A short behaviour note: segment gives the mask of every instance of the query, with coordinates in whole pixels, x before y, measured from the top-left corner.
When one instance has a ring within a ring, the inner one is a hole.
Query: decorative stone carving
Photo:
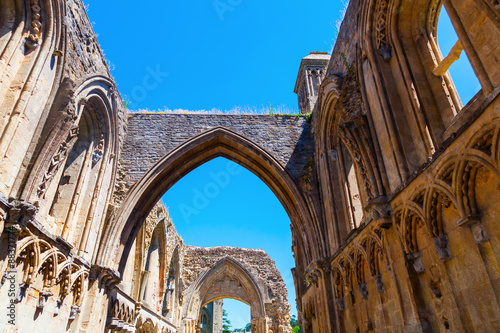
[[[488,236],[482,225],[480,216],[465,216],[464,218],[460,219],[457,223],[458,226],[465,227],[470,227],[471,230],[475,241],[477,244],[481,244],[487,242],[488,240]]]
[[[156,229],[157,225],[166,219],[168,219],[168,213],[165,207],[159,202],[153,209],[146,219],[144,228],[145,236],[145,249],[149,248],[153,234],[154,230]]]
[[[465,226],[470,227],[477,245],[488,241],[488,236],[481,223],[481,216],[477,207],[475,188],[476,176],[481,165],[472,161],[466,161],[461,177],[461,182],[460,193],[465,216],[459,220],[457,224],[460,226]]]
[[[375,276],[377,291],[381,293],[384,292],[384,284],[382,280],[382,274],[381,276],[380,274]]]
[[[97,280],[102,288],[109,290],[113,288],[120,283],[121,279],[120,274],[112,269],[108,267],[104,267],[99,265],[93,265],[90,272],[90,278],[93,280]]]
[[[422,260],[422,256],[421,252],[412,252],[414,253],[407,254],[406,257],[407,259],[411,264],[416,273],[419,274],[423,273],[425,271]]]
[[[435,245],[435,249],[440,259],[444,261],[450,259],[452,256],[448,246],[448,236],[444,234],[444,230],[442,218],[442,212],[443,208],[449,208],[452,203],[448,196],[438,192],[434,192],[432,195],[430,212],[430,216],[431,232],[433,236],[433,241]]]
[[[358,74],[356,67],[351,67],[342,82],[342,85],[337,103],[335,104],[336,120],[335,120],[338,130],[337,134],[348,149],[353,161],[356,165],[357,169],[362,180],[366,195],[368,201],[380,200],[379,197],[383,195],[383,190],[380,186],[380,176],[373,163],[377,160],[374,152],[372,139],[366,116],[363,113],[363,102]]]
[[[29,29],[29,35],[27,38],[25,45],[28,50],[35,50],[40,46],[42,34],[41,12],[42,10],[39,0],[30,0],[31,17],[31,21]]]
[[[375,11],[375,35],[377,51],[387,63],[392,57],[392,47],[389,42],[388,34],[388,0],[378,0],[376,4]]]
[[[448,243],[449,239],[448,240],[448,235],[444,234],[433,238],[433,241],[435,245],[435,250],[441,260],[445,261],[451,259],[452,255],[449,249]]]
[[[76,317],[81,311],[81,310],[80,306],[74,305],[72,305],[71,308],[70,315],[68,319],[71,320],[77,319],[76,318]]]
[[[368,198],[370,200],[375,198],[372,185],[368,175],[368,169],[362,156],[360,147],[355,139],[352,131],[348,129],[348,125],[344,123],[339,126],[340,130],[342,134],[342,138],[345,144],[349,150],[353,158],[353,160],[357,165],[361,176],[363,180],[363,184]]]
[[[8,211],[5,225],[5,229],[9,231],[17,234],[23,231],[27,226],[27,225],[33,221],[38,210],[37,207],[29,203],[22,201],[15,200],[10,203],[11,207]]]
[[[358,288],[361,298],[367,300],[368,298],[368,291],[366,283],[363,283],[358,285]]]
[[[37,307],[38,309],[43,310],[47,301],[49,297],[54,295],[55,294],[51,292],[41,291],[39,294],[39,299]]]
[[[340,298],[336,298],[336,301],[335,299],[338,309],[341,311],[345,311],[345,304],[344,297],[338,297]]]
[[[72,148],[77,139],[78,135],[78,126],[74,125],[69,131],[67,136],[65,140],[60,144],[58,149],[52,158],[40,184],[37,189],[37,195],[40,199],[45,193],[51,181],[59,169],[64,163],[66,159],[67,155]]]
[[[367,205],[365,207],[366,215],[365,213],[365,218],[366,222],[375,221],[381,228],[386,229],[390,228],[392,225],[392,219],[393,213],[391,205],[387,202],[387,198],[383,197],[380,197],[373,200]]]
[[[50,297],[54,296],[54,291],[58,289],[59,293],[54,314],[58,315],[65,297],[72,292],[73,298],[72,306],[80,306],[83,297],[85,280],[88,276],[89,269],[89,265],[82,259],[73,255],[69,249],[67,253],[62,252],[59,241],[54,237],[45,233],[44,229],[38,229],[37,224],[32,223],[21,232],[18,244],[18,250],[19,254],[16,261],[18,264],[22,264],[22,281],[16,297],[16,302],[21,302],[25,296],[28,289],[38,276],[41,276],[43,283],[43,288],[39,293],[37,308],[42,310]]]

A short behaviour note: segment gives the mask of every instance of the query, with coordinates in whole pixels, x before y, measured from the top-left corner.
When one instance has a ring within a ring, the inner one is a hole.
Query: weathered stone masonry
[[[156,163],[175,148],[197,136],[218,127],[227,129],[248,138],[274,156],[294,178],[300,177],[303,173],[308,160],[314,153],[314,143],[311,131],[311,127],[304,117],[272,115],[265,116],[259,115],[214,115],[192,114],[129,114],[127,134],[121,157],[121,164],[126,173],[125,179],[130,187]]]
[[[176,326],[182,332],[193,333],[198,328],[212,332],[203,323],[204,319],[213,322],[214,317],[206,318],[210,313],[201,310],[208,304],[214,302],[214,307],[222,305],[216,301],[226,298],[233,298],[244,302],[251,306],[251,319],[256,331],[260,332],[267,328],[277,332],[289,333],[290,309],[285,284],[272,259],[262,250],[243,249],[230,247],[203,248],[184,245],[175,228],[163,204],[158,203],[151,212],[132,246],[121,282],[111,293],[112,316],[107,319],[106,329],[110,332],[120,331],[121,327],[120,322],[125,321],[129,325],[143,329],[147,323],[162,330],[173,330]],[[118,310],[123,305],[130,309],[136,309],[136,314],[124,320],[122,311]]]
[[[188,287],[183,281],[185,247],[158,201],[170,186],[201,164],[221,155],[235,161],[259,176],[277,196],[290,217],[295,261],[294,276],[299,317],[304,332],[500,332],[499,241],[500,177],[500,16],[498,0],[351,0],[327,66],[328,56],[317,52],[306,57],[296,85],[303,113],[313,110],[310,124],[302,117],[243,115],[201,115],[127,114],[80,0],[4,0],[0,1],[0,259],[0,309],[14,302],[18,316],[14,327],[0,315],[0,332],[53,332],[196,332],[200,327],[200,308],[207,299],[221,297],[225,286],[252,304],[254,333],[286,332],[288,327],[275,319],[267,296],[280,294],[260,289],[263,282],[253,276],[252,263],[214,253],[210,263]],[[459,53],[467,57],[482,87],[470,102],[461,101],[447,69]],[[443,55],[437,43],[437,22],[444,7],[458,36],[452,56]],[[13,298],[8,293],[9,239],[16,244],[17,293]]]

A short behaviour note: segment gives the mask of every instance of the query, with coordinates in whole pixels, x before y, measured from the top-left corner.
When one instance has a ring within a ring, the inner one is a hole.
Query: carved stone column
[[[82,324],[87,327],[86,331],[81,332],[103,332],[105,328],[110,297],[113,290],[121,281],[119,273],[110,268],[97,265],[92,265],[89,278],[90,280],[90,284],[84,304],[82,304],[81,309],[71,309],[73,310],[81,312]]]
[[[253,318],[251,319],[251,323],[252,333],[266,333],[268,332],[267,327],[267,319],[266,317],[263,317],[259,318]]]
[[[200,329],[199,324],[197,319],[184,319],[184,333],[196,333],[200,331]]]

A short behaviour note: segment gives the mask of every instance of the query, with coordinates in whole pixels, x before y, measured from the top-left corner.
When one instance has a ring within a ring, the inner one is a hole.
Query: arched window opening
[[[178,288],[180,280],[179,257],[179,248],[176,248],[172,256],[170,263],[168,275],[166,284],[166,288],[163,301],[162,310],[162,315],[172,322],[175,319],[177,314],[174,310],[178,308],[179,302],[178,303],[179,293],[179,288]]]
[[[282,205],[270,187],[249,170],[223,157],[218,157],[204,163],[175,181],[156,206],[163,207],[174,224],[168,222],[165,226],[166,233],[165,246],[160,245],[160,250],[165,248],[166,256],[158,255],[158,243],[153,236],[150,245],[144,245],[146,254],[130,258],[130,251],[124,271],[143,269],[141,278],[134,278],[133,274],[127,274],[125,283],[130,283],[134,286],[129,290],[136,290],[136,280],[139,284],[138,301],[144,301],[145,307],[163,316],[171,324],[208,329],[212,322],[202,306],[222,297],[232,297],[252,304],[252,318],[256,319],[261,328],[264,308],[260,289],[249,291],[238,284],[228,287],[223,283],[234,283],[235,279],[229,279],[227,275],[210,275],[218,283],[209,285],[207,292],[214,293],[203,299],[189,296],[199,273],[198,269],[218,263],[225,256],[240,258],[257,258],[261,255],[274,260],[272,264],[263,260],[262,265],[277,278],[273,283],[286,284],[288,288],[283,287],[277,304],[282,301],[283,315],[269,324],[277,327],[287,320],[288,306],[295,299],[293,278],[289,271],[295,264],[291,250],[290,218]],[[137,237],[145,239],[152,228],[148,221],[159,217],[154,207],[148,215]],[[165,265],[165,280],[157,288],[151,280],[158,281],[153,271],[158,259]],[[225,274],[240,274],[239,266],[232,266],[224,262]],[[193,298],[199,301],[194,307],[190,305]],[[243,328],[251,322],[247,319],[245,324],[235,328]],[[259,264],[254,261],[249,261],[248,265]],[[292,310],[292,315],[297,315],[296,310]],[[151,303],[158,304],[156,309]]]
[[[59,183],[55,197],[49,213],[58,222],[64,222],[69,212],[74,193],[80,177],[87,165],[92,144],[90,132],[91,130],[91,124],[88,114],[85,112],[80,120],[78,128],[78,138],[72,149],[68,155]]]
[[[62,236],[77,248],[80,242],[88,234],[87,222],[91,223],[92,217],[87,215],[92,211],[91,207],[95,201],[94,193],[99,181],[107,136],[104,121],[100,113],[101,109],[99,104],[95,101],[90,101],[83,109],[78,125],[78,135],[76,141],[71,147],[66,159],[63,170],[59,172],[60,177],[56,187],[52,190],[54,194],[49,214],[54,220]]]
[[[341,143],[341,153],[339,161],[341,173],[341,178],[345,201],[346,212],[348,216],[349,226],[349,230],[353,230],[357,228],[361,225],[363,217],[363,207],[359,187],[358,174],[355,163],[352,159],[351,155],[346,146]]]
[[[437,24],[436,31],[434,32],[438,50],[436,58],[439,64],[434,70],[434,74],[444,78],[450,90],[450,95],[457,107],[458,111],[465,105],[481,90],[481,86],[473,69],[467,55],[464,50],[462,44],[455,31],[449,16],[444,6],[441,4]]]
[[[143,299],[145,304],[152,309],[156,309],[156,304],[160,294],[162,275],[162,242],[161,240],[163,236],[162,234],[161,221],[153,232],[150,245],[149,247],[144,270],[145,274],[144,282],[145,284]]]
[[[200,333],[239,332],[251,332],[251,325],[250,306],[240,301],[233,299],[227,298],[223,299],[215,300],[202,307],[200,314]]]

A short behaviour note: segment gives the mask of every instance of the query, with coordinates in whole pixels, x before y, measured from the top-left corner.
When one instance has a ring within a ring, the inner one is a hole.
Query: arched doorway
[[[242,263],[232,258],[226,257],[220,261],[209,270],[200,274],[194,283],[190,285],[186,294],[186,303],[182,317],[181,331],[187,333],[194,333],[199,326],[202,320],[201,316],[203,307],[208,304],[214,301],[226,298],[236,299],[249,305],[251,309],[252,332],[259,333],[267,333],[268,321],[272,321],[272,314],[266,312],[265,302],[269,302],[269,296],[264,283],[253,273],[244,267]]]

